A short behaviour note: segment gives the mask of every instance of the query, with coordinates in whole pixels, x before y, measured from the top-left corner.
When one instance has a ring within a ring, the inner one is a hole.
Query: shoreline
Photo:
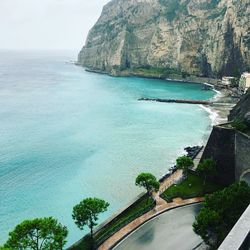
[[[199,105],[203,110],[207,112],[209,117],[211,120],[211,122],[209,126],[213,126],[228,120],[227,119],[227,117],[229,113],[229,112],[237,102],[230,95],[229,91],[225,90],[221,90],[221,91],[216,90],[216,84],[213,84],[215,89],[212,90],[216,93],[214,97],[209,100],[213,102],[214,103],[209,105],[205,105],[199,104]],[[138,77],[156,79],[168,81],[173,81],[187,83],[195,83],[196,82],[188,82],[186,79],[180,80],[176,79],[151,77],[134,75],[120,75],[120,77]],[[97,227],[95,230],[96,231],[100,230],[103,226],[109,223],[113,220],[123,211],[127,209],[127,206],[125,206],[125,209],[123,208],[113,213],[113,215],[111,216]],[[110,75],[110,76],[117,77],[116,75],[111,75],[106,72],[97,71],[86,69],[85,69],[87,72]],[[204,145],[206,145],[208,137],[206,140],[202,140],[202,138],[201,138],[203,146]],[[111,240],[112,236],[110,236],[107,240],[103,242],[101,246],[107,241]],[[138,195],[129,205],[133,204],[134,201],[138,199]],[[206,82],[204,78],[204,82],[200,81],[196,83],[197,83],[201,84]],[[127,227],[130,223],[121,229],[119,231],[123,230],[123,228]],[[81,239],[79,241],[74,244],[80,243]],[[212,134],[210,130],[209,135]],[[172,173],[169,175],[171,176],[174,174]],[[136,220],[140,218],[140,217],[136,219],[134,220]],[[117,232],[115,234],[119,232],[117,230]],[[71,247],[74,246],[73,244]]]
[[[233,98],[228,90],[218,90],[214,89],[214,90],[217,94],[211,99],[212,103],[211,105],[207,106],[201,105],[204,110],[209,113],[209,116],[212,122],[212,126],[222,123],[228,122],[228,116],[230,112],[237,103],[238,99]]]
[[[219,85],[220,80],[215,78],[210,78],[193,76],[189,76],[185,78],[178,75],[170,75],[167,77],[160,74],[155,73],[135,72],[127,70],[121,71],[110,72],[99,70],[91,69],[84,66],[76,62],[75,65],[82,67],[86,71],[92,73],[100,74],[104,74],[113,77],[138,77],[147,79],[151,79],[162,80],[167,82],[172,81],[172,82],[201,84],[208,83],[214,86],[212,90],[217,94],[214,97],[210,99],[212,103],[208,105],[198,104],[208,115],[211,122],[210,126],[212,127],[219,124],[224,123],[228,121],[228,116],[233,108],[238,102],[240,98],[234,98],[233,93],[231,89],[221,89],[220,83]],[[208,138],[204,139],[203,137],[202,141],[202,145],[206,145]]]
[[[121,71],[109,72],[101,70],[96,69],[92,69],[85,67],[79,63],[75,62],[75,65],[78,66],[82,67],[86,72],[107,75],[113,77],[136,77],[150,79],[156,79],[161,80],[178,82],[183,83],[194,83],[198,84],[209,83],[215,86],[216,86],[219,80],[220,79],[215,78],[203,77],[195,76],[193,75],[185,77],[185,78],[179,75],[175,74],[170,74],[167,76],[162,74],[152,73],[144,73],[132,71],[125,70]]]

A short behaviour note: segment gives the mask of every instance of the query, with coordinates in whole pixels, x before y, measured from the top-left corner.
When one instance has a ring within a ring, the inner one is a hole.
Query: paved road
[[[196,204],[180,208],[175,209],[167,212],[153,219],[142,226],[129,236],[116,247],[115,246],[115,250],[179,250],[190,250],[196,247],[200,243],[202,242],[201,238],[196,235],[193,231],[192,226],[195,216],[201,208],[201,204]]]

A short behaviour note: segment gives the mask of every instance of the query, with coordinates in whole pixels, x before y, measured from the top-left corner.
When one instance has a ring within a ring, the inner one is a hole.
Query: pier
[[[209,105],[213,104],[213,102],[200,100],[194,100],[178,99],[168,99],[152,98],[139,98],[138,101],[147,101],[156,102],[169,103],[173,103],[190,104],[196,104]]]

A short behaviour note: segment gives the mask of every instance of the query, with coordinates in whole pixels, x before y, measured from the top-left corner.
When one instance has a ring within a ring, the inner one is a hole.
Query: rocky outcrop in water
[[[238,75],[242,72],[250,69],[250,0],[112,0],[103,9],[101,16],[95,25],[90,31],[85,45],[79,54],[78,63],[88,69],[108,73],[112,75],[126,75],[130,74],[166,77],[174,75],[180,75],[184,77],[191,75],[209,77],[218,77],[224,75]]]

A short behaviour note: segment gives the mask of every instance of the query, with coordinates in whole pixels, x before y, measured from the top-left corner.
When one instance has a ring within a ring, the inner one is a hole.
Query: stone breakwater
[[[171,103],[189,104],[196,104],[209,105],[213,103],[211,101],[195,100],[176,99],[163,99],[155,98],[157,99],[151,98],[139,98],[138,101],[152,101],[156,102]]]

